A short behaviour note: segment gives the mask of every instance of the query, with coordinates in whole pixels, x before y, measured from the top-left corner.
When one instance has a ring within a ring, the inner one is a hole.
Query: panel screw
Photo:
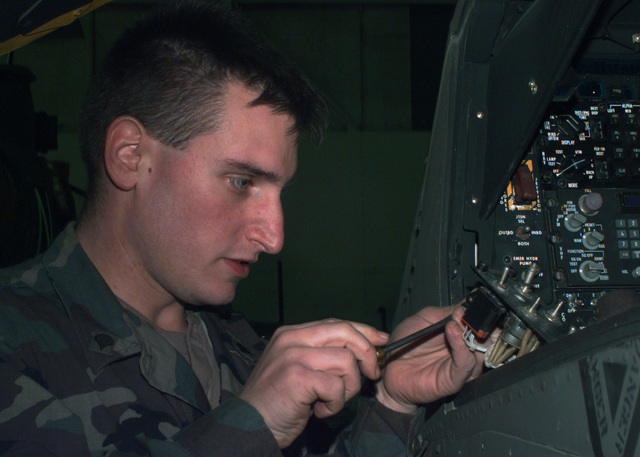
[[[536,81],[533,79],[531,79],[528,84],[531,92],[534,96],[537,93],[538,89],[538,87]]]

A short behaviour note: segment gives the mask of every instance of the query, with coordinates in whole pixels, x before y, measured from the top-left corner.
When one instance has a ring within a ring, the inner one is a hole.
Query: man
[[[448,324],[446,332],[389,364],[381,373],[373,347],[387,342],[388,336],[364,324],[330,320],[280,328],[266,346],[239,316],[220,316],[203,307],[231,302],[237,284],[262,252],[277,253],[283,246],[283,218],[279,193],[295,175],[298,134],[307,130],[319,138],[326,124],[326,106],[304,78],[229,11],[200,3],[182,2],[134,26],[117,42],[90,88],[82,113],[81,144],[91,183],[85,209],[78,225],[70,225],[43,256],[4,272],[0,300],[0,448],[8,455],[72,455],[277,456],[304,431],[311,413],[323,418],[336,413],[361,390],[361,374],[376,382],[373,396],[362,398],[356,420],[335,445],[335,455],[403,455],[410,421],[418,406],[457,391],[478,369],[477,360],[464,344],[456,322]],[[394,340],[447,316],[452,309],[428,309],[402,323],[393,335]]]

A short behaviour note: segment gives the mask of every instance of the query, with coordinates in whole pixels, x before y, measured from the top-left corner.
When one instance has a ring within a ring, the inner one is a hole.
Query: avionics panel
[[[614,290],[640,288],[640,103],[637,96],[637,77],[601,74],[570,74],[568,82],[559,87],[529,151],[513,176],[496,209],[492,260],[488,263],[494,268],[512,267],[517,271],[523,271],[534,262],[541,268],[533,285],[544,306],[555,309],[560,305],[559,318],[575,329],[582,328],[595,318],[598,300]]]
[[[463,301],[474,318],[466,321],[465,339],[473,350],[485,350],[485,373],[468,384],[433,414],[427,413],[408,446],[413,455],[486,455],[587,456],[640,455],[638,426],[640,414],[638,319],[640,312],[640,10],[640,0],[575,1],[571,0],[460,0],[452,24],[421,200],[396,318],[396,322],[427,304],[451,304]],[[488,339],[478,329],[478,303],[491,313],[506,310]],[[475,300],[476,293],[484,288],[487,300]]]
[[[566,336],[640,302],[640,106],[640,1],[618,0],[598,2],[539,0],[522,1],[490,0],[484,2],[464,1],[458,5],[452,24],[421,199],[395,322],[429,304],[447,305],[461,301],[479,286],[488,287],[493,295],[504,301],[518,334],[530,329],[542,344]],[[519,350],[520,338],[506,337],[512,347]]]

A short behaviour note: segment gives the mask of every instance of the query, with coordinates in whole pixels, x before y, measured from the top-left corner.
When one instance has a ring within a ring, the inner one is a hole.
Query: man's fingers
[[[369,325],[354,322],[331,319],[327,320],[285,327],[281,327],[276,333],[274,337],[286,336],[296,341],[303,342],[310,346],[344,346],[348,343],[354,349],[366,350],[372,345],[384,344],[388,339],[388,334],[384,332],[379,331]]]
[[[374,345],[384,344],[389,336],[366,325],[331,319],[324,321],[281,327],[274,334],[249,378],[241,394],[242,398],[254,406],[262,415],[267,425],[282,446],[287,445],[297,436],[305,425],[312,411],[320,417],[326,417],[340,411],[347,400],[353,397],[360,391],[362,374],[376,379],[380,374]]]
[[[361,385],[361,378],[357,360],[351,351],[343,348],[294,348],[292,357],[296,358],[299,364],[309,371],[306,375],[310,377],[309,383],[313,385],[318,385],[318,379],[313,379],[314,376],[319,376],[323,379],[328,379],[326,375],[338,379],[341,386],[342,392],[341,396],[348,400],[353,397],[360,391]],[[326,400],[330,397],[318,397]]]
[[[451,315],[453,311],[458,309],[454,306],[449,306],[445,307],[433,307],[425,308],[403,322],[394,330],[393,339],[397,340],[437,323]],[[456,319],[456,315],[454,314],[454,320]]]
[[[323,372],[316,372],[315,375],[317,381],[314,386],[314,392],[317,398],[313,405],[313,412],[319,418],[325,418],[336,414],[342,410],[346,401],[351,398],[346,395],[345,383],[343,383],[343,378]]]
[[[463,383],[470,376],[477,364],[476,356],[467,346],[462,337],[462,331],[456,322],[450,322],[445,329],[446,337],[451,349],[451,353],[452,363],[451,367],[452,371],[452,380],[456,383]]]
[[[354,354],[363,374],[370,378],[375,379],[380,375],[374,346],[384,344],[388,339],[388,335],[364,324],[329,319],[324,321],[296,326],[286,327],[275,334],[272,343],[283,346],[296,345],[311,347],[327,347],[346,348]]]

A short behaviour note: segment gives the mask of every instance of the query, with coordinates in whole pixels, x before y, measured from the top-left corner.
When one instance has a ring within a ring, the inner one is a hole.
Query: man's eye
[[[232,177],[230,180],[231,184],[236,188],[240,190],[245,190],[251,183],[250,179],[245,178]]]

